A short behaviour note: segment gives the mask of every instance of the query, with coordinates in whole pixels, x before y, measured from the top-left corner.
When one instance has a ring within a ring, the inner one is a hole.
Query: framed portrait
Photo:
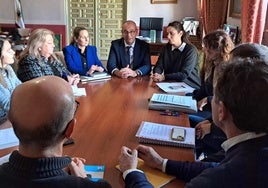
[[[230,4],[229,15],[230,17],[239,18],[241,17],[241,5],[242,1],[241,3],[242,0],[230,0]]]
[[[151,4],[176,4],[177,2],[177,0],[151,0]]]
[[[62,49],[62,35],[60,34],[55,34],[54,37],[54,42],[55,46],[54,51],[61,51]]]

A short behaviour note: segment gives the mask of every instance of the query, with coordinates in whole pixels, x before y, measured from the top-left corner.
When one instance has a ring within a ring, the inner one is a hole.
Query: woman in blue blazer
[[[63,48],[64,57],[66,62],[67,67],[71,73],[75,74],[86,75],[91,74],[96,71],[99,72],[103,72],[104,68],[101,62],[98,58],[97,53],[97,48],[94,46],[89,45],[89,34],[86,28],[82,27],[76,27],[73,32],[73,36],[70,45],[67,46]]]

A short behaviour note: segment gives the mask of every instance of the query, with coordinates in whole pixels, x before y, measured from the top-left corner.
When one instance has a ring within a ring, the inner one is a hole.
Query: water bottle
[[[151,42],[156,42],[156,30],[150,30],[150,36]]]

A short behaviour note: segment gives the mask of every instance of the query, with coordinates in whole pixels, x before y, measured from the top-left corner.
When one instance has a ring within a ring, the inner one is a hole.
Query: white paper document
[[[160,94],[153,94],[151,100],[152,102],[156,102],[160,103],[176,105],[182,106],[186,106],[190,107],[192,103],[193,100],[191,96],[182,96],[176,95]]]
[[[90,82],[103,81],[109,80],[111,79],[111,75],[110,75],[106,73],[104,74],[97,74],[94,76],[80,76],[80,79],[82,83],[86,82]]]
[[[192,93],[195,89],[183,82],[163,82],[159,83],[156,83],[158,87],[167,93],[176,93],[181,92],[188,93]]]
[[[79,88],[76,86],[72,86],[72,88],[74,96],[78,97],[81,96],[86,96],[86,92],[85,88]]]
[[[9,158],[11,154],[12,153],[8,154],[0,158],[0,164],[1,166],[4,162],[5,163],[9,161]]]
[[[196,113],[197,111],[197,102],[190,96],[183,96],[172,94],[164,94],[154,93],[151,98],[148,104],[149,109],[154,110],[172,110],[180,112],[191,113]]]
[[[6,128],[8,129],[4,129],[0,130],[0,149],[3,149],[15,146],[18,146],[19,142],[19,141],[15,134],[13,130],[13,128]]]

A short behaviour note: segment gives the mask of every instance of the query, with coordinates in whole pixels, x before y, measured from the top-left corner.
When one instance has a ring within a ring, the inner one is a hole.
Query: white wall
[[[127,19],[130,19],[136,22],[137,25],[139,25],[139,21],[140,17],[163,17],[164,19],[164,26],[168,25],[168,23],[169,23],[176,20],[180,20],[185,17],[193,17],[197,18],[197,4],[196,0],[177,0],[177,4],[151,4],[151,0],[128,0],[127,7]]]
[[[139,26],[139,17],[164,17],[164,26],[168,25],[169,22],[176,20],[180,20],[185,17],[193,17],[197,18],[197,5],[196,0],[177,0],[177,4],[151,4],[151,0],[127,0],[127,18],[135,21]],[[22,8],[23,11],[25,24],[48,24],[65,25],[66,23],[65,0],[21,0]],[[15,23],[14,0],[0,0],[0,23]],[[241,20],[239,19],[228,17],[226,22],[232,25],[236,25],[241,26]]]
[[[21,3],[24,19],[25,24],[40,24],[61,25],[65,25],[65,15],[64,10],[65,12],[64,1],[66,0],[21,0]],[[15,23],[15,21],[14,0],[0,0],[0,23]]]

